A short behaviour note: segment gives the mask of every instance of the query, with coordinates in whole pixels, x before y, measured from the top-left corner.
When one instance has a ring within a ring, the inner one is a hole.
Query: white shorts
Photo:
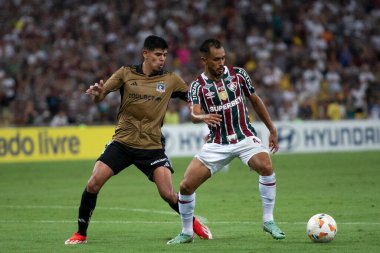
[[[212,175],[222,169],[225,165],[229,164],[235,157],[239,157],[242,162],[248,165],[248,162],[252,156],[258,153],[263,152],[269,153],[268,149],[264,146],[259,138],[252,136],[253,137],[248,137],[241,141],[235,144],[224,145],[213,143],[208,143],[204,144],[202,148],[195,157],[201,161],[210,171]]]

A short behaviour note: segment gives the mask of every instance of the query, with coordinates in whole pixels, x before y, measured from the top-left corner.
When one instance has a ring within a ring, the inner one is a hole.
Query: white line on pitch
[[[178,215],[176,212],[172,211],[164,211],[147,209],[133,208],[112,207],[109,208],[105,207],[96,207],[96,210],[100,210],[127,211],[138,212],[153,213],[157,214],[174,215]],[[34,205],[0,205],[1,208],[22,209],[77,209],[80,207],[78,206],[54,206]]]
[[[164,211],[147,209],[133,208],[111,207],[112,208],[101,207],[97,207],[96,210],[114,210],[125,211],[140,212],[157,214],[161,214],[177,216],[179,215],[176,212],[172,211]],[[73,206],[60,206],[28,205],[0,205],[0,208],[27,209],[76,209],[79,207]],[[214,224],[261,224],[260,222],[244,221],[209,221],[204,217],[196,215],[202,222]],[[157,224],[174,223],[178,222],[162,221],[163,222],[157,221],[95,221],[95,220],[91,223],[119,223],[121,224],[126,223]],[[338,224],[347,225],[380,225],[380,222],[338,222]],[[72,223],[77,221],[61,220],[36,220],[29,222],[40,223]],[[291,224],[302,225],[306,224],[306,222],[275,222],[281,224]],[[0,219],[0,223],[8,223],[17,222],[19,221],[1,220]]]
[[[91,223],[108,224],[176,224],[180,221],[144,221],[136,220],[138,221],[118,220],[92,220]],[[0,220],[0,223],[6,224],[7,223],[49,223],[53,224],[64,223],[76,223],[76,220]],[[262,222],[244,221],[212,221],[208,224],[225,224],[227,225],[232,224],[255,225],[260,225]],[[378,222],[339,222],[338,225],[373,225],[378,226],[380,223]],[[305,222],[276,222],[279,224],[304,225],[307,223]]]

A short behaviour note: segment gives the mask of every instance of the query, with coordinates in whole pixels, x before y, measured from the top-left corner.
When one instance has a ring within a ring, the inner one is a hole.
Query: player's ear
[[[148,58],[149,51],[144,49],[143,51],[143,55],[144,61],[147,57]]]

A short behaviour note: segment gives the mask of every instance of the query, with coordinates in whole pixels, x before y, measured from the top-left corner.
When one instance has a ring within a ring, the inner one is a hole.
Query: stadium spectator
[[[370,119],[379,120],[380,118],[380,98],[377,98],[377,100],[374,100],[374,98],[372,98],[369,104],[369,117]]]
[[[218,39],[206,39],[200,47],[201,57],[205,70],[191,84],[189,90],[189,99],[191,110],[192,123],[206,123],[210,128],[210,133],[207,141],[186,169],[184,177],[180,184],[179,201],[179,207],[182,223],[182,232],[166,243],[171,244],[191,243],[194,237],[193,222],[195,203],[195,191],[208,179],[237,157],[259,174],[259,189],[261,194],[263,213],[263,229],[275,239],[284,239],[285,235],[274,222],[273,213],[276,191],[276,180],[269,154],[269,150],[262,145],[261,140],[256,137],[256,132],[250,123],[246,108],[244,96],[248,98],[256,112],[266,125],[269,131],[269,146],[272,152],[277,152],[278,148],[277,132],[263,102],[256,93],[249,76],[244,69],[225,65],[225,50]]]
[[[55,127],[63,126],[67,126],[69,123],[69,119],[67,115],[65,110],[61,108],[61,109],[58,110],[57,114],[54,115],[51,121],[50,126]]]
[[[366,91],[367,87],[368,87],[366,82],[361,82],[363,83],[355,83],[353,88],[351,89],[350,96],[351,96],[354,109],[355,113],[355,118],[357,119],[361,119],[365,117],[366,107],[367,106],[366,101]]]
[[[323,76],[321,72],[318,68],[315,60],[311,59],[313,60],[309,60],[306,66],[306,68],[302,75],[302,92],[301,96],[304,97],[316,97],[320,91],[321,85],[321,83]]]
[[[338,71],[338,67],[337,64],[333,63],[330,63],[327,68],[328,70],[326,74],[325,75],[325,79],[327,83],[328,87],[328,91],[329,95],[333,95],[333,94],[342,92],[341,77]]]
[[[343,108],[339,102],[338,94],[334,97],[332,97],[328,103],[327,107],[327,111],[326,113],[327,119],[335,121],[343,119],[346,113],[344,107]]]
[[[0,116],[2,120],[0,120],[0,126],[2,125],[7,127],[7,126],[11,125],[13,118],[14,114],[14,110],[11,110],[12,102],[15,99],[16,95],[16,84],[15,79],[6,74],[6,72],[0,69],[0,106],[1,104]]]
[[[312,118],[313,112],[311,102],[309,99],[305,98],[300,103],[298,113],[298,117],[296,118],[303,120],[311,120]]]

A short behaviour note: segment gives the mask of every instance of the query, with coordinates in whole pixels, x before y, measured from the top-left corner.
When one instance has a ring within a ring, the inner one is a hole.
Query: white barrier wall
[[[280,153],[293,153],[291,152],[303,153],[339,151],[380,150],[380,121],[360,120],[338,121],[340,122],[326,121],[281,122],[274,122],[277,128],[280,148]],[[163,132],[166,138],[166,148],[168,156],[192,156],[200,149],[203,144],[204,130],[205,126],[202,124],[186,124],[175,126],[168,125],[163,128]],[[260,139],[268,146],[268,131],[263,123],[253,123]]]

